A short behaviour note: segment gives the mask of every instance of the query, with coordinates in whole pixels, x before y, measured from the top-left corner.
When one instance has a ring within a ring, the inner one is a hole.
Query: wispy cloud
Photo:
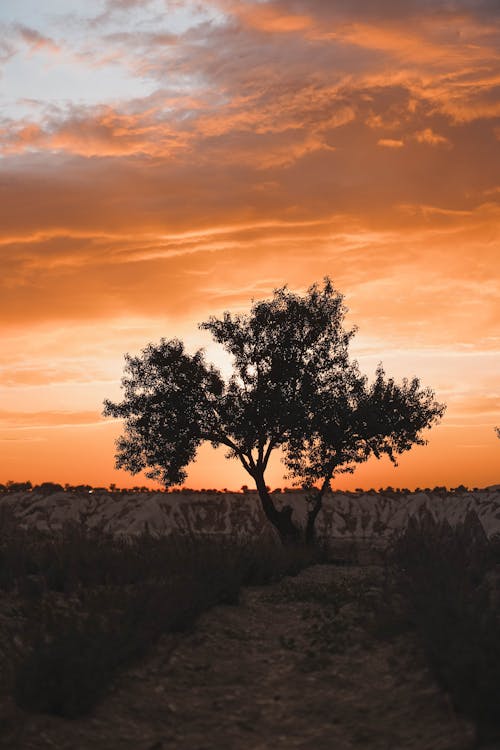
[[[381,138],[377,141],[377,145],[389,148],[396,148],[396,149],[404,147],[404,141],[400,139]]]
[[[49,52],[56,54],[60,52],[60,47],[52,38],[41,33],[37,29],[21,24],[16,24],[15,29],[21,40],[29,47],[31,52],[35,52],[42,49]]]
[[[99,413],[90,411],[84,412],[54,411],[26,412],[0,410],[0,429],[16,430],[38,428],[36,429],[57,427],[73,425],[93,425],[102,421]]]

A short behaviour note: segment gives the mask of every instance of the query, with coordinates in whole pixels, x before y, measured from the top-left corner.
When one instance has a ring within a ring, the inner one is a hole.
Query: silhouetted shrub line
[[[94,494],[99,495],[128,494],[173,494],[177,495],[198,494],[202,495],[247,494],[255,494],[256,490],[251,490],[245,485],[238,490],[219,489],[215,488],[195,489],[188,487],[159,487],[155,488],[135,485],[131,487],[121,488],[112,483],[109,487],[98,487],[87,484],[77,485],[65,484],[64,486],[54,482],[45,482],[35,486],[29,481],[16,482],[9,480],[4,484],[0,483],[0,495],[5,495],[23,492],[30,493],[40,493],[48,495],[56,492]],[[381,487],[376,490],[372,488],[367,489],[357,488],[353,490],[341,489],[332,489],[330,493],[339,495],[356,496],[361,494],[402,495],[408,495],[421,493],[442,495],[470,493],[481,491],[488,488],[470,488],[463,485],[455,487],[436,486],[432,488],[428,487],[423,488],[417,487],[413,490],[406,488]],[[302,493],[309,490],[307,486],[289,487],[271,489],[270,494]]]
[[[414,519],[392,548],[387,576],[385,621],[379,624],[388,637],[409,628],[416,628],[424,646],[430,666],[438,681],[449,694],[457,711],[472,718],[476,722],[478,741],[500,741],[500,537],[488,540],[475,513],[471,512],[463,524],[454,529],[446,522],[436,522],[430,514],[419,522]]]
[[[244,543],[221,539],[182,537],[157,538],[146,534],[128,541],[70,525],[54,536],[41,532],[24,530],[4,516],[0,536],[0,588],[21,602],[24,625],[21,638],[23,647],[4,674],[13,673],[9,689],[20,707],[28,711],[45,712],[69,718],[85,715],[92,710],[105,693],[118,672],[145,655],[150,647],[164,634],[180,633],[191,627],[201,613],[216,604],[237,605],[242,586],[267,584],[286,575],[294,575],[307,565],[319,561],[321,553],[302,548],[285,548],[269,541]]]

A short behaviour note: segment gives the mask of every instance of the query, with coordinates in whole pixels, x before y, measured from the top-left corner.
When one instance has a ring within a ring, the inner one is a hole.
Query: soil
[[[238,605],[218,606],[202,616],[190,633],[165,636],[151,651],[148,659],[121,675],[108,695],[90,717],[74,720],[24,713],[11,704],[2,706],[0,747],[27,750],[192,750],[273,750],[300,748],[304,750],[468,750],[474,746],[472,725],[455,714],[448,698],[434,682],[415,636],[412,632],[378,633],[370,603],[380,599],[380,572],[373,568],[327,566],[314,566],[270,586],[245,589]]]

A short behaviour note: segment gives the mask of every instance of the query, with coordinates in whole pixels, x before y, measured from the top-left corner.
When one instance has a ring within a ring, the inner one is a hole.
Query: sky
[[[351,351],[370,378],[380,360],[395,378],[418,376],[448,406],[444,420],[427,435],[429,443],[402,456],[398,467],[375,459],[334,481],[334,487],[484,486],[499,483],[500,443],[493,428],[500,423],[500,7],[497,0],[211,0],[4,0],[0,5],[0,316],[0,482],[28,480],[127,486],[153,483],[114,469],[114,442],[122,429],[118,422],[101,417],[103,398],[119,399],[125,352],[135,353],[161,337],[183,339],[189,351],[205,346],[208,358],[227,369],[223,355],[196,326],[210,315],[249,309],[252,299],[268,298],[283,283],[299,293],[328,274],[346,299],[349,323],[359,327]],[[238,464],[204,446],[188,474],[188,487],[237,488],[252,481]],[[271,487],[287,485],[278,456],[268,471]]]

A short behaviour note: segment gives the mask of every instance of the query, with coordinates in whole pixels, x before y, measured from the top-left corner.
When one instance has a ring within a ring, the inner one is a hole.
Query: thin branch
[[[219,435],[207,433],[203,433],[199,436],[204,440],[220,443],[230,448],[239,459],[246,471],[253,476],[255,468],[255,464],[251,455],[247,455],[226,435]]]
[[[255,472],[250,465],[247,458],[246,458],[244,454],[240,453],[238,457],[242,465],[247,472],[254,478],[255,478]]]
[[[249,450],[248,454],[245,454],[246,457],[253,471],[257,470],[257,464],[254,459],[251,450]]]
[[[273,449],[277,446],[278,439],[270,439],[269,444],[264,454],[262,465],[264,470],[267,468],[268,462]]]
[[[258,446],[258,452],[257,465],[262,467],[265,468],[263,465],[265,439],[263,442],[262,438],[262,435],[259,435]]]

